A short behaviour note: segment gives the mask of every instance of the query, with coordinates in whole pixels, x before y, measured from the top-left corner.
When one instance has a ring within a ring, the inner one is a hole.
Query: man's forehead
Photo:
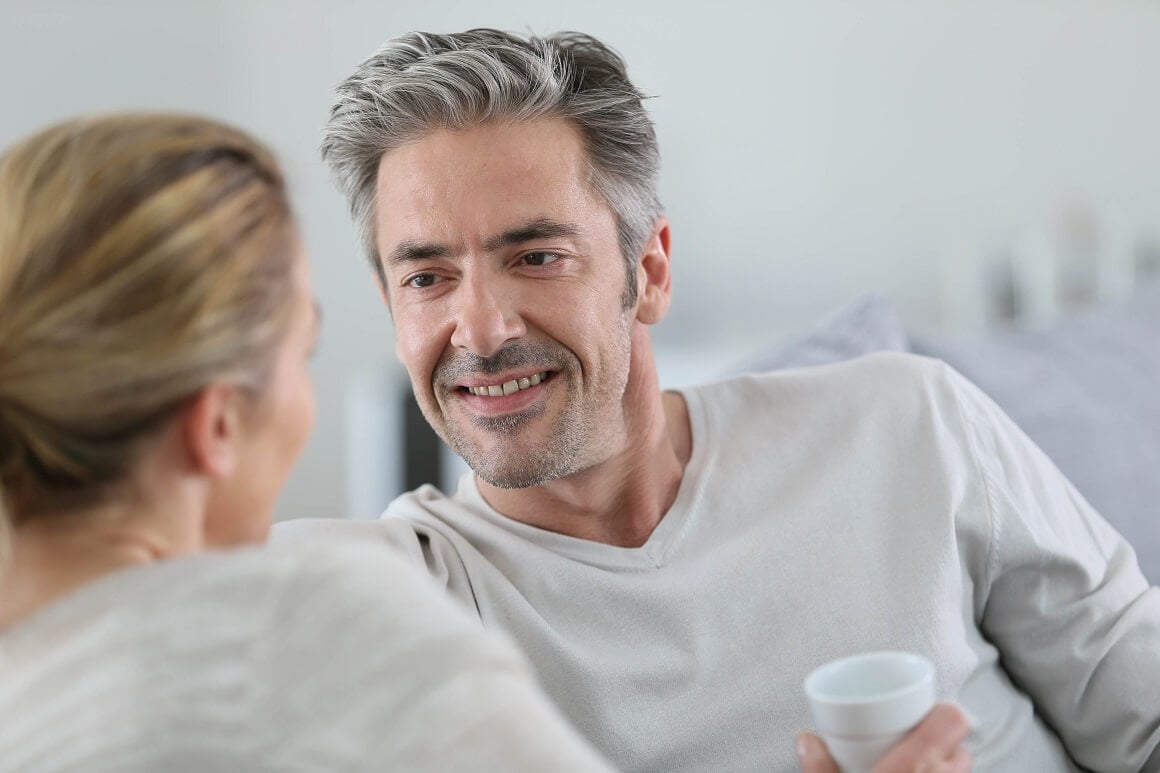
[[[449,247],[464,240],[483,242],[536,222],[572,223],[576,232],[584,230],[584,223],[593,219],[595,206],[604,204],[587,183],[587,165],[552,142],[560,136],[559,125],[522,124],[511,127],[509,135],[503,127],[479,127],[461,132],[444,130],[384,154],[379,163],[375,218],[381,251],[385,254],[404,241],[442,243]]]

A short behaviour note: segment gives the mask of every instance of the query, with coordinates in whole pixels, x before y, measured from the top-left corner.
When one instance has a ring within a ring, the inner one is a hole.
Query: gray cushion
[[[1055,462],[1079,490],[1136,549],[1144,573],[1153,584],[1160,584],[1160,285],[1148,285],[1127,302],[1068,317],[1046,329],[999,332],[969,338],[943,339],[912,337],[913,351],[941,358],[987,392]]]
[[[876,351],[907,351],[908,345],[906,333],[892,305],[883,297],[871,294],[862,297],[825,318],[803,332],[758,351],[729,369],[730,373],[761,372],[786,368],[819,365],[850,359]]]

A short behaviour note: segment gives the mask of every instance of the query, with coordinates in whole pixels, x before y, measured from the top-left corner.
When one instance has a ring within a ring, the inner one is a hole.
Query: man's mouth
[[[467,392],[473,395],[488,397],[502,397],[538,385],[549,378],[551,371],[545,371],[529,376],[511,380],[498,384],[463,387]]]

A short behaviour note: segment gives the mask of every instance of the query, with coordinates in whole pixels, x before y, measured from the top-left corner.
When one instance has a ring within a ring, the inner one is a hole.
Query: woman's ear
[[[195,470],[215,479],[228,478],[236,469],[241,452],[242,431],[243,427],[242,416],[244,397],[238,387],[224,384],[211,384],[203,389],[187,402],[179,417],[182,438],[189,458]]]
[[[637,319],[644,324],[654,324],[662,320],[667,312],[671,298],[670,245],[671,234],[667,218],[660,216],[641,256],[637,273],[638,288]]]

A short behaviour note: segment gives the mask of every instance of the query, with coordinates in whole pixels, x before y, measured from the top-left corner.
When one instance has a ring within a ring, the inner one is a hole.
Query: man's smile
[[[540,414],[548,393],[543,390],[554,381],[558,371],[544,370],[520,375],[515,374],[500,376],[482,375],[468,384],[461,384],[451,393],[460,399],[466,409],[478,419],[489,418],[511,417],[518,414],[527,414],[528,419]],[[482,383],[483,379],[495,379],[496,383]]]
[[[476,396],[497,397],[505,396],[538,385],[549,378],[551,371],[543,371],[529,375],[500,382],[502,383],[461,387],[469,393]]]

